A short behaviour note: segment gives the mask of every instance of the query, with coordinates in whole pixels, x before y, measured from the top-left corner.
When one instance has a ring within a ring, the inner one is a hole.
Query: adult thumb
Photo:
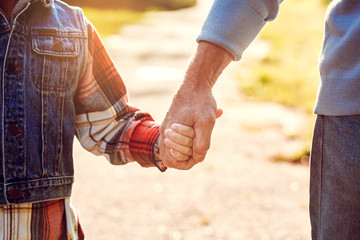
[[[202,162],[204,160],[208,150],[210,148],[211,136],[214,125],[214,121],[208,121],[201,124],[202,123],[197,123],[194,125],[195,133],[195,137],[193,143],[193,156],[194,160],[198,162]]]

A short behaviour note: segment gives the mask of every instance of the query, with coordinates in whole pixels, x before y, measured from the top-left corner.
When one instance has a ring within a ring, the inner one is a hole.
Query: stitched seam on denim
[[[28,180],[17,182],[6,183],[5,185],[7,186],[11,186],[21,184],[29,184],[38,182],[53,181],[63,181],[71,183],[71,182],[74,178],[74,176],[60,176],[58,177],[51,177],[41,178],[33,180]],[[61,186],[61,183],[60,184]]]
[[[53,29],[41,29],[37,30],[32,30],[32,32],[26,35],[31,37],[44,36],[48,36],[64,38],[87,38],[87,36],[84,32],[80,31],[69,31],[63,32],[55,30],[55,32],[50,31]],[[49,32],[44,32],[47,31]]]
[[[56,143],[60,147],[58,147],[57,146],[55,160],[59,162],[55,163],[56,165],[54,170],[55,174],[60,173],[61,153],[62,153],[63,145],[63,127],[64,111],[65,93],[62,94],[58,94],[59,102],[61,103],[61,107],[58,108],[58,127],[59,125],[58,132],[58,139]],[[68,61],[66,61],[66,69],[67,67],[68,69]],[[66,79],[64,76],[64,81],[66,81]],[[66,74],[67,72],[67,68],[66,70]],[[59,152],[58,149],[58,148],[59,148]]]
[[[42,88],[40,89],[41,99],[41,130],[42,148],[41,155],[42,171],[42,175],[44,175],[44,141],[44,92]],[[43,84],[44,78],[44,71],[45,73],[44,66],[45,62],[45,58],[44,56],[43,63],[42,76],[41,80]],[[43,85],[42,83],[41,87]]]
[[[5,79],[5,74],[6,62],[11,39],[11,34],[12,36],[13,31],[11,31],[9,37],[5,54],[4,59],[3,67],[2,72],[2,80],[1,84],[2,88],[2,128],[3,126],[2,135],[2,154],[3,164],[2,169],[3,167],[3,180],[4,184],[6,183],[6,179],[5,162],[5,135],[4,131],[5,117],[5,91],[4,87]],[[8,203],[8,201],[6,197],[6,186],[4,186],[3,193],[4,196],[7,203]]]
[[[10,45],[12,36],[14,32],[15,26],[18,18],[21,14],[27,10],[31,3],[29,2],[26,6],[14,19],[13,26],[10,33],[5,53],[4,60],[2,76],[2,127],[4,128],[5,118],[4,113],[5,115],[5,109],[4,111],[5,105],[5,91],[4,87],[5,77],[5,71],[6,61],[8,56],[8,52]],[[3,191],[4,197],[6,202],[9,203],[7,198],[6,191],[6,185],[5,158],[5,136],[4,129],[2,131],[2,151],[3,151],[2,155],[3,161],[3,181],[5,186],[4,187]]]
[[[6,16],[4,15],[2,10],[1,9],[0,13],[4,18],[8,23],[8,20]]]

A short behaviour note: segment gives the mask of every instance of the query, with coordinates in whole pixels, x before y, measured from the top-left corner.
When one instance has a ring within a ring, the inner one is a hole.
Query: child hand
[[[166,138],[164,139],[164,143],[170,150],[171,155],[176,159],[180,161],[184,161],[189,159],[189,157],[193,155],[192,149],[193,143],[193,139],[195,136],[195,132],[193,128],[185,125],[175,123],[175,124],[172,125],[170,129],[166,129],[164,133]]]

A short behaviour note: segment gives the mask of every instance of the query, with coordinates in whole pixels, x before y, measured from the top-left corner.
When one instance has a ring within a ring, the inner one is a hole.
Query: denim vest
[[[1,101],[0,122],[0,205],[29,202],[45,201],[70,196],[73,179],[73,170],[72,149],[75,132],[75,108],[73,98],[75,94],[78,81],[86,69],[87,49],[87,24],[80,9],[70,7],[63,2],[50,0],[32,0],[13,20],[12,26],[4,15],[0,13],[0,62],[1,84],[0,97]]]

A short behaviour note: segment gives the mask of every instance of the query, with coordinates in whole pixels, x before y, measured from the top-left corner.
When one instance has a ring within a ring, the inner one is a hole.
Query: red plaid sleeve
[[[128,102],[127,90],[123,81],[115,67],[112,60],[99,36],[91,24],[89,24],[89,31],[88,47],[89,51],[87,68],[83,76],[79,82],[75,100],[77,115],[76,119],[77,137],[84,148],[97,155],[103,155],[107,157],[112,164],[123,164],[135,161],[144,167],[157,166],[162,172],[166,169],[162,163],[155,155],[157,143],[159,136],[159,128],[148,113],[140,112],[138,108],[131,106]]]
[[[154,164],[162,171],[166,171],[166,168],[160,159],[158,159],[153,153],[157,150],[153,148],[157,143],[160,134],[159,131],[159,126],[155,124],[151,121],[144,121],[137,125],[132,134],[130,142],[130,151],[132,155],[137,161],[141,166],[146,167],[152,166]],[[148,159],[147,161],[148,156],[151,156],[151,161],[150,166]]]

